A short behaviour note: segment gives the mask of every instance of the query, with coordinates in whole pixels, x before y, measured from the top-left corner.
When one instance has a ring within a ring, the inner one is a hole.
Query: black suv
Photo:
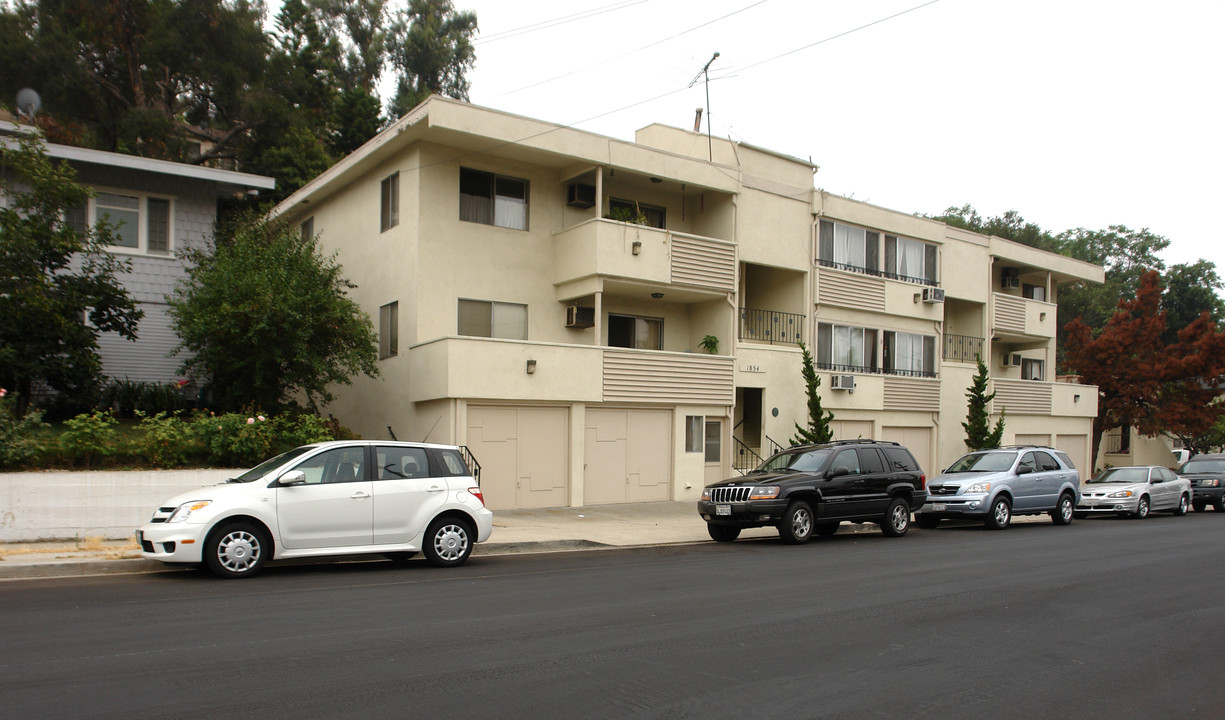
[[[879,523],[885,536],[900,537],[909,529],[911,514],[926,502],[925,476],[909,450],[896,442],[857,440],[797,446],[778,453],[747,474],[706,487],[698,504],[698,512],[707,523],[710,536],[718,542],[733,542],[744,528],[776,526],[783,541],[794,545],[806,542],[812,534],[833,535],[842,521]]]
[[[1225,511],[1225,454],[1198,454],[1193,456],[1178,469],[1178,474],[1190,481],[1193,494],[1192,505],[1196,511],[1203,511],[1210,503],[1217,512]]]

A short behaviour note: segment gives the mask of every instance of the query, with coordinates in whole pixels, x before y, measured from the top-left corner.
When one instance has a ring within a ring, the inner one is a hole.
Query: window
[[[836,470],[840,468],[844,468],[851,474],[860,474],[860,470],[859,457],[855,449],[849,448],[841,451],[836,454],[831,464],[831,469]]]
[[[65,211],[64,222],[79,233],[86,233],[90,226],[104,220],[111,226],[113,242],[110,247],[121,250],[154,255],[169,255],[172,250],[171,200],[167,198],[151,197],[125,192],[96,191],[95,196],[81,206]]]
[[[496,175],[491,173],[460,168],[460,220],[492,225],[506,228],[522,230],[528,230],[528,181]]]
[[[886,235],[885,240],[885,270],[887,275],[892,278],[921,284],[936,285],[937,245],[908,238]]]
[[[1021,367],[1022,371],[1022,378],[1025,379],[1040,381],[1044,380],[1044,360],[1023,358]]]
[[[877,330],[868,328],[834,325],[827,323],[818,323],[817,365],[823,369],[829,369],[855,371],[873,371],[877,366]]]
[[[662,319],[647,318],[630,316],[609,314],[608,319],[608,345],[614,347],[662,350]]]
[[[885,371],[889,373],[913,376],[928,377],[935,377],[935,337],[911,333],[884,331],[883,354]]]
[[[1047,453],[1038,451],[1035,454],[1038,470],[1042,472],[1057,471],[1061,469],[1056,460]]]
[[[314,218],[312,216],[301,223],[300,229],[302,237],[305,239],[311,239],[315,237],[314,228]]]
[[[877,274],[879,270],[879,232],[872,231],[827,220],[822,220],[820,226],[818,258],[822,265],[871,274]]]
[[[310,484],[351,482],[365,480],[365,448],[360,446],[351,446],[329,450],[314,456],[293,468],[306,474],[305,483]]]
[[[385,231],[399,224],[399,211],[398,207],[399,191],[398,185],[399,173],[397,172],[382,180],[381,187],[380,218],[380,233]]]
[[[1034,285],[1026,283],[1023,284],[1022,293],[1023,297],[1034,300],[1042,301],[1046,301],[1046,288],[1043,286]]]
[[[379,328],[380,360],[398,355],[398,302],[393,302],[380,307],[379,318]]]
[[[703,452],[703,438],[704,416],[686,416],[685,452],[690,453]]]
[[[376,447],[376,453],[378,465],[377,479],[382,480],[388,480],[430,477],[431,475],[427,454],[425,448],[403,447]]]
[[[609,206],[609,217],[613,219],[634,222],[661,229],[666,228],[666,212],[665,208],[623,199],[611,198]]]
[[[527,339],[527,306],[520,304],[459,299],[458,334],[466,336],[485,337],[523,340]]]
[[[705,452],[704,461],[707,463],[717,463],[721,462],[721,429],[722,425],[719,419],[705,422]]]

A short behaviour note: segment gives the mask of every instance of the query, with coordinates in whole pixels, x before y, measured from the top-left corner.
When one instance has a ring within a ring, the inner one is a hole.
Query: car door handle
[[[358,499],[356,500],[367,499],[371,497],[371,496],[363,491],[358,491],[351,495],[351,499]]]
[[[438,486],[431,486],[428,490],[428,492],[433,493],[437,493],[444,492],[446,489]]]

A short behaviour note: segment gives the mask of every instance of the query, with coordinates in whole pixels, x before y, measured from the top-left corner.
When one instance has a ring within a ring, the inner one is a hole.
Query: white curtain
[[[498,195],[495,199],[494,212],[494,224],[499,227],[526,230],[526,218],[527,204],[526,199]]]
[[[851,227],[836,223],[835,227],[834,250],[834,262],[849,266],[863,268],[866,264],[865,252],[866,242],[866,231],[861,228]]]
[[[898,238],[897,245],[897,261],[898,265],[897,274],[902,276],[918,278],[924,278],[924,270],[925,248],[923,242],[905,238]]]
[[[834,356],[833,363],[836,365],[852,367],[864,367],[864,329],[859,327],[847,327],[835,326],[834,331]]]
[[[923,371],[923,336],[900,332],[895,334],[894,363],[894,369],[905,371]]]

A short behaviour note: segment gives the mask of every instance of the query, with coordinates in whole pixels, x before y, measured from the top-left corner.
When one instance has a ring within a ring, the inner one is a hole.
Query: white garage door
[[[833,420],[829,424],[833,439],[840,440],[873,439],[873,423],[870,421],[843,421]]]
[[[1062,451],[1070,457],[1078,470],[1082,481],[1087,479],[1093,475],[1089,467],[1090,460],[1087,449],[1089,442],[1087,436],[1083,435],[1060,434],[1056,436],[1056,448]]]
[[[909,449],[926,475],[930,479],[939,473],[940,468],[934,466],[932,458],[932,427],[917,427],[883,426],[881,439],[900,443]]]
[[[567,506],[568,442],[568,410],[564,408],[470,406],[468,410],[468,446],[481,466],[481,484],[486,505],[492,510]]]
[[[588,409],[586,416],[584,498],[583,503],[587,505],[631,502],[664,501],[670,498],[671,475],[672,419],[670,411],[631,409]]]

